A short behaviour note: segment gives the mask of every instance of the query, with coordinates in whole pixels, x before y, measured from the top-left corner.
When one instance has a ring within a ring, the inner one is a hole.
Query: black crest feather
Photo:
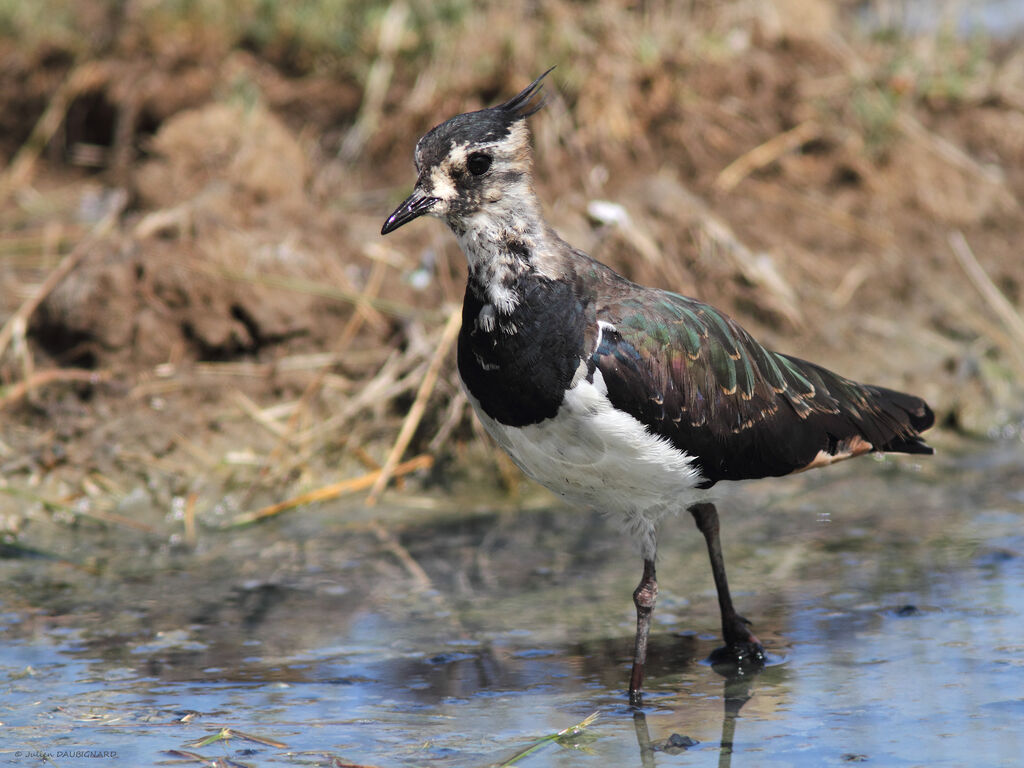
[[[544,104],[543,97],[538,98],[541,92],[541,82],[555,67],[551,67],[518,94],[497,106],[457,115],[435,127],[421,138],[417,146],[418,163],[424,167],[434,165],[444,158],[455,144],[483,144],[505,138],[515,124],[538,111]]]
[[[545,105],[545,99],[541,93],[543,80],[556,66],[552,66],[543,73],[522,91],[518,94],[505,102],[492,108],[507,113],[514,119],[523,119],[539,111]],[[536,98],[539,94],[540,98]]]

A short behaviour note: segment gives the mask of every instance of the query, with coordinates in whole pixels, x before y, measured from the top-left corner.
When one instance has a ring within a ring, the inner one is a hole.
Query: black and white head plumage
[[[512,203],[509,208],[531,204],[534,199],[532,191],[532,161],[526,119],[543,107],[542,81],[552,71],[553,66],[514,97],[496,106],[457,115],[431,129],[417,143],[414,156],[418,177],[413,193],[384,223],[383,235],[422,215],[430,215],[445,219],[456,232],[466,229],[465,219],[474,215],[485,205],[500,215],[502,199]]]
[[[455,149],[463,145],[480,149],[505,141],[515,126],[541,109],[545,101],[542,91],[542,81],[552,71],[553,67],[545,72],[517,95],[499,105],[472,112],[457,115],[433,128],[418,141],[415,151],[415,160],[418,170],[439,163]]]

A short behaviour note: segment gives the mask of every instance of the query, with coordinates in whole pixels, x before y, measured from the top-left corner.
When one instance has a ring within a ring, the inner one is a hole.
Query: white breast
[[[555,418],[521,428],[503,425],[487,416],[472,395],[467,395],[485,428],[528,476],[573,503],[621,516],[625,527],[637,542],[644,558],[654,558],[657,522],[666,514],[684,509],[705,492],[695,490],[700,478],[689,456],[666,440],[650,433],[642,423],[611,405],[600,371],[595,371],[593,384],[584,378],[567,392]]]

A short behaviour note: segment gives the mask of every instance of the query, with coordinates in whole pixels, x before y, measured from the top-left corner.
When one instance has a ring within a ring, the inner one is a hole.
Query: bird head
[[[543,78],[551,71],[551,67],[516,96],[497,106],[458,115],[433,128],[417,142],[414,158],[418,176],[413,192],[387,219],[381,231],[384,235],[425,214],[445,219],[454,230],[466,230],[469,220],[486,206],[492,215],[504,209],[511,210],[533,201],[531,177],[532,160],[526,118],[543,107],[543,98],[538,98]]]

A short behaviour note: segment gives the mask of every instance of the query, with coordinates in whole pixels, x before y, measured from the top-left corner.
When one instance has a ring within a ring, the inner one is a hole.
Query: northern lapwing
[[[733,319],[705,303],[673,292],[637,285],[562,240],[545,220],[532,181],[532,155],[526,118],[542,107],[541,82],[548,70],[519,94],[497,106],[454,116],[426,133],[416,145],[414,158],[418,176],[413,192],[383,224],[384,235],[425,214],[443,219],[454,233],[469,263],[458,349],[458,369],[466,394],[486,430],[527,475],[571,502],[617,515],[644,558],[643,577],[634,593],[637,627],[629,696],[633,705],[640,705],[648,635],[657,593],[655,562],[658,525],[668,515],[686,507],[705,537],[719,600],[725,647],[715,653],[739,663],[763,664],[764,648],[731,603],[719,538],[719,519],[707,491],[719,481],[782,476],[871,452],[933,453],[920,436],[935,420],[922,398],[852,381],[809,362],[765,349]]]

